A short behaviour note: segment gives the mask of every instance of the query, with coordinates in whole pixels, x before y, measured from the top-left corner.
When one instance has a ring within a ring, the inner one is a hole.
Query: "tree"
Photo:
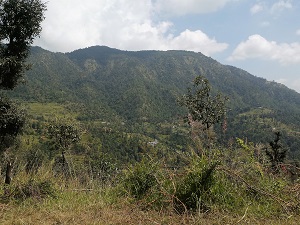
[[[29,65],[25,63],[25,61],[29,54],[30,46],[35,38],[41,33],[41,23],[44,18],[44,12],[46,8],[45,4],[38,0],[0,0],[0,72],[0,89],[13,89],[17,84],[24,73],[25,70],[29,69]]]
[[[4,156],[5,160],[7,161],[5,182],[6,184],[10,184],[11,180],[11,173],[13,164],[8,154],[10,148],[15,144],[17,135],[20,133],[25,122],[25,115],[24,111],[17,108],[16,105],[11,102],[7,99],[2,97],[0,97],[0,153],[5,155]]]
[[[194,81],[193,88],[188,88],[188,93],[184,95],[180,100],[181,105],[185,106],[188,110],[189,115],[188,119],[190,123],[199,122],[202,124],[203,130],[207,130],[207,138],[209,138],[209,129],[215,124],[220,122],[226,115],[226,109],[225,105],[228,99],[227,97],[224,97],[219,93],[213,96],[211,92],[211,87],[208,80],[202,76],[197,76]]]
[[[54,140],[55,143],[57,148],[61,151],[61,162],[63,171],[66,172],[66,168],[68,168],[67,160],[66,159],[65,155],[66,151],[70,148],[72,144],[78,142],[80,139],[78,130],[73,126],[72,125],[62,124],[53,124],[48,127],[48,134],[50,138]]]
[[[0,97],[0,152],[3,152],[10,147],[13,143],[15,138],[20,132],[24,124],[25,120],[25,115],[24,111],[17,108],[16,105],[11,102],[7,99],[2,97]]]
[[[223,97],[220,93],[212,97],[211,91],[211,87],[208,80],[202,76],[197,76],[194,81],[194,90],[188,87],[188,92],[181,100],[182,105],[186,106],[190,115],[192,120],[201,122],[205,127],[204,129],[209,129],[213,125],[220,122],[222,118],[224,118],[226,114],[226,109],[225,104],[228,99],[227,97]]]
[[[266,148],[266,154],[268,157],[271,163],[271,167],[274,172],[278,172],[278,168],[279,164],[283,163],[287,155],[287,149],[283,147],[280,141],[281,134],[278,130],[276,133],[275,131],[275,137],[274,141],[270,141],[269,144],[271,148]]]
[[[35,38],[41,33],[41,23],[44,18],[44,12],[46,9],[45,3],[43,3],[39,0],[0,0],[0,90],[12,90],[18,83],[25,71],[29,69],[29,65],[25,63],[30,50],[30,46]],[[23,111],[17,108],[15,104],[0,96],[0,137],[1,145],[0,149],[2,153],[6,152],[14,143],[15,139],[20,132],[24,123],[25,116]],[[12,162],[8,159],[7,166],[5,183],[9,184],[11,179]]]

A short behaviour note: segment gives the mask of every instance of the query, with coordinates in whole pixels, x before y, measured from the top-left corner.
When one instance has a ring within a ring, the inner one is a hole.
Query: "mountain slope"
[[[288,138],[287,144],[296,152],[297,145],[300,141],[299,131],[300,119],[300,94],[280,84],[256,77],[243,70],[230,66],[224,65],[200,53],[181,51],[147,51],[133,52],[123,51],[102,46],[95,46],[68,53],[53,53],[33,46],[30,61],[33,65],[32,70],[28,71],[26,75],[27,84],[19,87],[12,95],[20,100],[41,102],[76,103],[85,109],[81,111],[81,119],[90,120],[98,119],[108,121],[122,121],[130,125],[143,122],[157,123],[165,121],[174,121],[184,114],[184,110],[175,102],[177,98],[186,92],[186,88],[191,85],[194,78],[198,75],[203,75],[207,77],[214,89],[221,92],[229,97],[228,130],[225,138],[236,137],[246,137],[256,142],[265,142],[272,137],[272,130],[276,128],[282,130]]]

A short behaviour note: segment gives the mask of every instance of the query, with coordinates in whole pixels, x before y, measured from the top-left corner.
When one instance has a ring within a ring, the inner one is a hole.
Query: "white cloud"
[[[262,3],[258,3],[254,5],[253,5],[250,10],[251,14],[256,14],[264,9],[263,4]]]
[[[157,11],[166,13],[170,15],[184,15],[190,13],[208,13],[216,11],[222,8],[228,3],[232,2],[241,1],[239,0],[156,0],[154,4],[154,6]]]
[[[227,44],[223,43],[218,43],[214,38],[210,38],[200,30],[193,31],[187,30],[176,36],[171,33],[173,24],[168,21],[158,21],[152,18],[155,13],[155,9],[154,3],[150,0],[85,0],[84,2],[80,0],[52,0],[48,2],[48,9],[46,13],[46,19],[43,23],[43,30],[40,39],[36,40],[35,44],[52,51],[58,51],[65,52],[94,45],[106,45],[110,47],[127,50],[161,50],[176,49],[197,51],[209,55],[222,51],[227,48]],[[229,1],[224,0],[222,1],[212,1],[215,3],[224,4]],[[186,1],[193,5],[197,1]],[[185,1],[173,1],[176,3],[185,2]],[[201,0],[206,3],[210,1]],[[155,4],[158,4],[159,0]]]
[[[275,14],[282,11],[286,9],[291,9],[293,8],[292,1],[290,0],[281,0],[273,4],[271,8],[271,12]]]
[[[297,35],[300,35],[300,30],[299,28],[296,32]]]
[[[273,15],[278,16],[278,14],[286,10],[289,10],[293,8],[292,0],[276,0],[275,2],[271,3],[269,2],[271,1],[261,0],[256,3],[250,8],[250,13],[253,15],[263,11],[264,10],[266,10]]]
[[[300,43],[294,42],[296,43],[281,43],[279,44],[273,41],[269,41],[257,34],[249,37],[248,40],[239,44],[228,59],[232,61],[239,60],[245,60],[251,58],[256,58],[260,59],[277,61],[284,65],[293,64],[300,64]]]
[[[200,51],[204,54],[207,55],[211,55],[217,52],[220,52],[224,50],[228,47],[228,44],[224,43],[219,43],[214,39],[210,39],[206,34],[199,30],[193,32],[189,30],[186,30],[183,32],[178,36],[170,40],[169,45],[172,49],[182,49],[194,51]]]

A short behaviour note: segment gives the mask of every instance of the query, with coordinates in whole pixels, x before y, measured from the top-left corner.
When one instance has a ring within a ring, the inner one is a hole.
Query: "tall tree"
[[[181,100],[181,104],[187,107],[189,113],[193,121],[199,121],[205,126],[204,129],[208,129],[215,124],[220,122],[222,118],[226,115],[226,109],[225,105],[228,98],[223,96],[219,92],[217,95],[213,96],[211,92],[211,87],[208,80],[202,76],[197,76],[194,81],[194,88],[188,88],[188,93],[183,96]]]
[[[20,109],[13,103],[6,98],[0,97],[0,153],[2,154],[3,152],[5,161],[7,161],[5,183],[10,185],[11,179],[12,162],[9,153],[10,153],[9,149],[13,147],[16,142],[16,138],[19,133],[20,133],[25,121],[25,115],[24,111]]]
[[[25,71],[29,69],[29,65],[25,63],[30,50],[30,46],[35,38],[41,33],[41,23],[44,19],[44,13],[47,5],[39,0],[0,0],[0,90],[12,90],[18,83]],[[14,143],[15,139],[20,132],[24,122],[24,113],[16,107],[17,106],[5,98],[0,96],[0,140],[1,142],[0,153],[6,152]],[[5,183],[9,184],[11,179],[10,174],[11,174],[12,164],[10,160],[8,160],[6,171],[6,176]]]
[[[0,0],[0,72],[0,89],[13,89],[17,84],[24,73],[30,67],[25,62],[30,50],[30,46],[35,38],[38,37],[41,31],[41,23],[44,18],[44,12],[46,9],[45,3],[43,3],[39,0]]]
[[[189,124],[190,122],[193,130],[193,125],[196,126],[195,122],[200,122],[204,131],[206,131],[206,138],[209,143],[206,144],[210,146],[211,142],[210,140],[212,135],[209,131],[211,127],[215,124],[219,123],[223,119],[225,118],[226,114],[226,103],[228,98],[223,96],[219,93],[215,95],[212,94],[211,87],[208,80],[202,76],[197,76],[194,81],[193,88],[188,88],[187,94],[183,95],[183,96],[180,100],[181,105],[185,106],[188,110],[189,115],[188,116]],[[199,127],[196,128],[199,129]]]

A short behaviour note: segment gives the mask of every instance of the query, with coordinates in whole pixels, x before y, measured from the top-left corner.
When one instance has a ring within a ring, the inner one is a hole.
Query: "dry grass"
[[[283,217],[266,219],[262,218],[256,218],[246,211],[243,215],[238,215],[214,212],[197,214],[179,215],[169,210],[163,210],[159,211],[151,210],[143,210],[136,204],[130,203],[125,199],[111,199],[110,195],[97,191],[75,191],[65,190],[55,199],[46,199],[42,201],[36,201],[31,199],[27,200],[21,204],[17,204],[12,202],[7,204],[0,204],[0,224],[6,225],[11,224],[67,224],[76,224],[80,225],[85,224],[135,224],[183,224],[251,224],[300,224],[300,216]]]
[[[286,185],[281,196],[276,196],[275,201],[273,195],[266,195],[260,190],[256,190],[264,196],[261,201],[252,201],[245,205],[235,207],[230,211],[222,206],[222,204],[215,208],[212,205],[211,211],[204,213],[177,214],[172,208],[172,203],[169,208],[164,208],[160,210],[154,210],[150,207],[146,207],[139,201],[132,201],[128,196],[120,195],[116,189],[111,190],[110,185],[100,188],[100,184],[96,182],[88,185],[82,185],[77,179],[65,181],[64,177],[54,177],[48,168],[41,168],[36,176],[37,181],[52,181],[58,193],[56,198],[28,198],[21,202],[16,202],[12,200],[7,203],[0,202],[0,225],[21,224],[31,225],[42,224],[80,225],[105,224],[118,224],[122,225],[131,224],[167,225],[208,224],[229,224],[286,225],[300,224],[300,215],[296,215],[299,211],[294,211],[290,214],[282,210],[276,199],[283,196],[286,202],[300,203],[300,184]],[[14,180],[14,184],[24,184],[32,178],[24,172],[19,172]],[[247,186],[260,187],[254,182],[246,182]],[[239,178],[239,187],[242,187],[245,181]],[[245,198],[243,194],[238,193],[235,197]],[[4,184],[0,182],[2,188]]]

